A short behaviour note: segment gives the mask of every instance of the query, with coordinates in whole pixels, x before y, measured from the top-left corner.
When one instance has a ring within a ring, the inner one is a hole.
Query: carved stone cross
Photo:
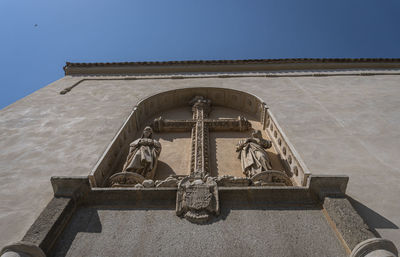
[[[176,212],[178,216],[183,216],[191,222],[199,223],[206,222],[212,214],[219,215],[218,187],[214,179],[210,176],[209,153],[209,131],[245,131],[251,129],[251,123],[245,118],[240,116],[236,119],[208,119],[211,108],[211,101],[201,96],[196,96],[190,103],[192,106],[193,120],[168,120],[161,118],[155,119],[152,127],[156,132],[181,131],[191,131],[191,156],[190,175],[182,180],[178,186]]]
[[[152,127],[157,132],[176,132],[191,131],[192,144],[191,151],[191,155],[190,176],[194,178],[203,178],[207,175],[210,175],[209,156],[209,131],[248,131],[251,127],[251,123],[244,117],[240,116],[236,119],[229,118],[227,119],[209,119],[208,116],[211,110],[211,101],[201,96],[197,96],[189,103],[192,105],[193,119],[191,120],[170,120],[160,117],[154,120]]]

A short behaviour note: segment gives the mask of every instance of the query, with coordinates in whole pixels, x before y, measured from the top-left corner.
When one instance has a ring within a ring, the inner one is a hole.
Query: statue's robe
[[[161,144],[156,140],[148,138],[141,138],[134,141],[130,144],[130,149],[127,160],[125,164],[123,169],[124,171],[137,173],[143,176],[143,177],[152,179],[154,176],[155,169],[157,165],[157,161],[161,151]]]
[[[255,139],[253,138],[249,140],[241,140],[238,145],[238,148],[240,152],[238,157],[241,161],[241,164],[243,172],[247,177],[251,177],[261,172],[273,169],[272,168],[271,163],[267,153],[265,149],[272,147],[272,142],[264,139]]]

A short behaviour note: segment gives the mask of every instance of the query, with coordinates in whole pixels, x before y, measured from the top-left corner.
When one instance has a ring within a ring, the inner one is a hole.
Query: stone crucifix
[[[236,119],[229,118],[227,119],[209,119],[208,116],[211,110],[211,100],[205,98],[201,96],[197,96],[189,103],[192,105],[193,119],[189,120],[171,120],[160,118],[155,119],[152,125],[153,129],[157,132],[166,132],[191,131],[191,156],[190,175],[186,177],[179,183],[177,195],[177,204],[176,211],[178,216],[183,216],[187,219],[193,222],[200,223],[208,220],[212,213],[219,215],[218,190],[215,181],[211,176],[209,161],[209,131],[248,131],[251,127],[251,123],[245,118],[240,116]]]

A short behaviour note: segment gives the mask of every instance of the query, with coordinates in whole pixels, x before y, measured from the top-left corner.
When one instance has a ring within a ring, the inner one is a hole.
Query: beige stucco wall
[[[277,119],[282,128],[313,174],[344,174],[350,176],[348,191],[360,213],[383,237],[392,240],[400,247],[400,206],[398,202],[400,195],[400,100],[400,75],[387,75],[365,76],[349,75],[343,76],[309,77],[283,77],[201,78],[179,79],[145,79],[128,80],[118,77],[109,81],[90,76],[65,95],[59,95],[60,91],[78,82],[83,77],[65,77],[7,107],[0,112],[0,216],[0,246],[20,239],[52,197],[50,177],[56,175],[88,175],[132,109],[139,100],[158,92],[185,87],[220,87],[238,89],[258,96],[266,102]]]

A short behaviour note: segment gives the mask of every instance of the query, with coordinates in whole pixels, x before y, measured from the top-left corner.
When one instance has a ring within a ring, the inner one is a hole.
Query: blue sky
[[[290,58],[381,57],[400,58],[400,0],[337,0],[333,1],[315,0],[268,0],[260,1],[224,0],[204,1],[192,0],[157,0],[136,1],[70,0],[66,1],[54,0],[0,0],[0,109],[62,77],[65,62],[161,61],[172,60]]]

